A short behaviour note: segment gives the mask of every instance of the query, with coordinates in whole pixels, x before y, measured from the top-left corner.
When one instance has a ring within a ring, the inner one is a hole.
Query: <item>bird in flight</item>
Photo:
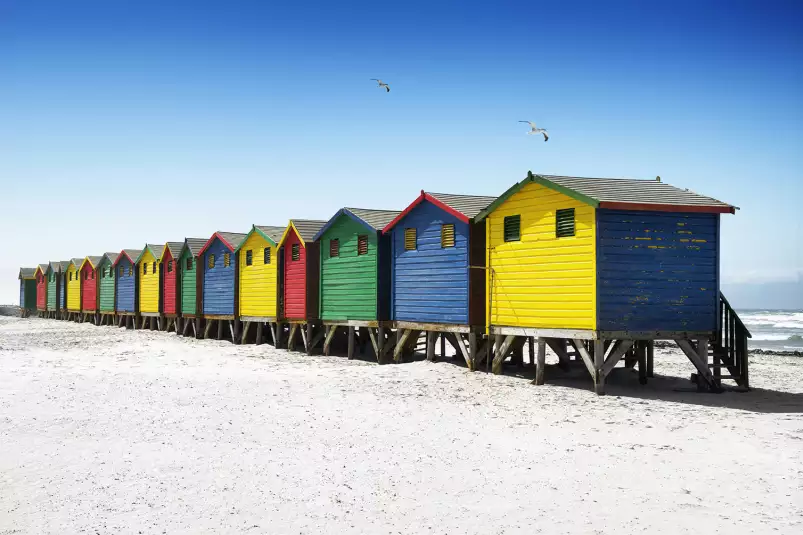
[[[378,87],[380,88],[384,87],[386,90],[387,93],[388,91],[389,93],[390,89],[388,84],[383,82],[379,79],[370,79],[378,82]]]
[[[548,134],[546,129],[536,127],[535,123],[528,121],[518,121],[520,122],[529,124],[531,130],[527,133],[531,135],[534,134],[538,135],[539,134],[543,134],[545,143],[549,139]]]

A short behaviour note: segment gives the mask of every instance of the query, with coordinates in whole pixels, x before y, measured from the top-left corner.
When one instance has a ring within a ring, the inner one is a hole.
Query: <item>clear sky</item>
[[[283,225],[289,217],[327,219],[341,206],[401,209],[423,190],[494,195],[524,177],[527,171],[582,176],[655,178],[739,205],[738,214],[723,216],[722,273],[725,281],[790,279],[803,271],[803,130],[803,2],[465,2],[316,2],[0,0],[0,228],[5,242],[0,255],[0,303],[18,300],[17,267],[192,237],[208,237],[214,230],[247,231],[252,223]],[[521,119],[533,120],[550,131],[550,142],[526,134]],[[378,89],[369,78],[381,78],[392,85],[390,94]]]

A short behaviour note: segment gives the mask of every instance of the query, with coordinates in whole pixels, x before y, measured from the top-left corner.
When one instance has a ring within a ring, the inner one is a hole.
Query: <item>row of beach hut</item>
[[[343,349],[349,357],[368,352],[380,362],[399,361],[421,346],[430,360],[454,352],[473,371],[484,365],[498,374],[506,361],[521,366],[526,345],[539,384],[543,382],[546,346],[556,354],[563,370],[576,364],[588,368],[598,393],[604,393],[606,375],[620,362],[637,369],[643,383],[652,375],[653,341],[675,340],[694,365],[700,386],[720,390],[724,378],[747,388],[747,331],[719,291],[720,214],[736,212],[734,206],[655,180],[594,179],[530,174],[498,197],[421,192],[403,211],[343,208],[327,220],[290,220],[286,226],[254,226],[245,233],[219,231],[206,238],[188,238],[20,269],[20,305],[24,314],[138,329],[157,329],[200,338],[212,338],[329,353]]]

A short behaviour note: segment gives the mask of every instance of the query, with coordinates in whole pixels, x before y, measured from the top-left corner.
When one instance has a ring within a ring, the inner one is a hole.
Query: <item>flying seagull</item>
[[[386,90],[386,92],[390,92],[390,89],[388,84],[383,82],[379,79],[370,79],[378,82],[378,87],[382,88],[383,86]]]
[[[548,134],[546,129],[537,128],[534,122],[528,121],[518,121],[520,122],[529,124],[531,130],[527,133],[531,135],[534,134],[538,135],[539,134],[543,134],[545,143],[549,139]]]

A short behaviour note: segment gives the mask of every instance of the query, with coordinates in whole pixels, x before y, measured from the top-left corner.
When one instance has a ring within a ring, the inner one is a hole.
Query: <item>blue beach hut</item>
[[[216,336],[219,340],[224,335],[223,322],[229,322],[231,335],[233,340],[237,338],[236,331],[238,327],[235,321],[238,315],[237,270],[236,250],[246,237],[245,233],[215,232],[209,239],[199,253],[202,263],[203,274],[202,281],[202,310],[205,322],[204,337],[208,338],[213,327],[217,326]]]
[[[136,260],[141,254],[142,250],[124,249],[119,254],[114,264],[116,276],[115,310],[120,319],[121,323],[125,321],[127,326],[129,317],[135,316],[137,312],[136,303],[137,285]]]

